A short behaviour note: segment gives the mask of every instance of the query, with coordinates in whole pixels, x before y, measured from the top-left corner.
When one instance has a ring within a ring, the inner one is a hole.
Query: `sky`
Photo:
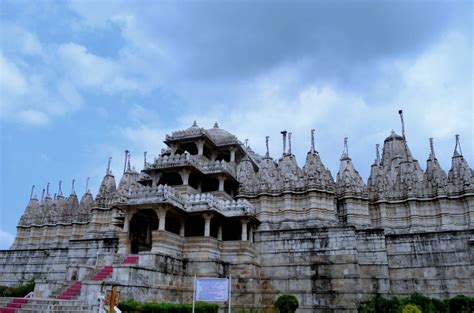
[[[281,130],[292,131],[292,149],[301,167],[310,146],[310,129],[316,129],[316,148],[325,164],[336,177],[345,136],[349,138],[349,153],[357,170],[366,182],[375,154],[375,144],[382,143],[392,130],[401,133],[398,110],[403,108],[408,145],[424,169],[429,153],[429,138],[434,137],[436,155],[445,171],[449,171],[456,135],[460,134],[462,151],[470,166],[474,165],[473,102],[473,1],[249,1],[22,1],[0,1],[0,249],[7,249],[14,238],[18,221],[28,201],[32,184],[38,197],[49,181],[52,195],[57,192],[58,181],[63,181],[63,191],[68,196],[72,179],[76,180],[76,191],[80,197],[85,192],[87,176],[90,190],[95,196],[106,169],[108,156],[112,156],[112,170],[118,182],[122,173],[125,148],[131,151],[132,164],[141,170],[144,150],[150,159],[159,155],[166,134],[189,127],[195,119],[200,127],[211,128],[217,120],[220,127],[233,133],[242,141],[248,139],[253,150],[261,154],[265,153],[265,136],[270,136],[270,153],[276,159],[282,155]]]

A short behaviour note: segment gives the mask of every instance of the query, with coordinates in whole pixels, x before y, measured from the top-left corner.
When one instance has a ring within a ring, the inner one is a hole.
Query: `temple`
[[[279,294],[288,293],[298,297],[301,312],[354,312],[360,301],[377,294],[402,296],[417,292],[442,299],[460,294],[474,295],[472,284],[473,263],[472,258],[474,210],[474,172],[463,157],[457,135],[451,168],[447,175],[437,161],[432,138],[424,172],[411,153],[403,129],[401,136],[393,132],[384,140],[381,156],[378,144],[367,185],[352,164],[346,137],[336,179],[324,165],[316,149],[314,129],[304,166],[300,169],[291,150],[291,132],[282,131],[283,151],[278,159],[271,158],[268,147],[265,155],[260,155],[216,124],[209,130],[195,124],[165,137],[166,146],[157,157],[149,161],[145,152],[142,171],[136,171],[131,165],[130,151],[125,152],[123,173],[118,184],[110,168],[110,160],[96,197],[89,190],[79,199],[72,184],[70,196],[64,197],[61,182],[52,198],[49,183],[39,200],[33,192],[18,225],[15,241],[9,250],[0,251],[0,285],[15,285],[32,277],[36,283],[34,297],[80,302],[85,311],[97,304],[98,295],[114,286],[119,290],[121,299],[186,303],[192,302],[193,277],[232,277],[232,303],[239,309],[270,308]]]

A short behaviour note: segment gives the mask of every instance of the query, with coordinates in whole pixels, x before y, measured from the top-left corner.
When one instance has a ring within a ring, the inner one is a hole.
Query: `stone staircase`
[[[37,299],[33,298],[29,299],[21,298],[0,298],[0,306],[5,306],[0,308],[0,313],[87,313],[92,311],[90,307],[85,301],[76,301],[53,299]],[[13,305],[15,306],[8,306]]]
[[[52,299],[43,299],[11,298],[0,298],[0,313],[41,313],[46,312],[57,313],[61,312],[68,313],[77,313],[90,312],[90,306],[88,306],[86,302],[74,300],[81,294],[82,285],[82,281],[74,281],[68,288],[61,292],[57,296]],[[98,272],[88,279],[95,282],[101,282],[108,278],[113,273],[114,265],[105,265]],[[139,260],[139,255],[129,255],[120,263],[123,265],[129,265],[137,263]]]

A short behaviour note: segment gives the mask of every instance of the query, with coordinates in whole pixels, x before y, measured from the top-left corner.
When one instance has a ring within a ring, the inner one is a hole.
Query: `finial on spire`
[[[75,179],[72,180],[71,194],[75,194]]]
[[[192,125],[192,127],[198,127],[196,120],[195,119]]]
[[[85,190],[86,188],[86,193],[90,193],[89,187],[89,183],[90,179],[91,178],[87,177],[86,182],[86,186]]]
[[[459,134],[457,134],[456,133],[455,138],[456,144],[455,142],[454,156],[456,156],[461,155],[462,157],[462,151],[459,138]],[[458,150],[459,147],[459,152]]]
[[[218,123],[217,121],[216,121],[213,127],[214,128],[219,128]]]
[[[47,183],[46,192],[46,197],[50,197],[49,190],[50,182]]]
[[[33,196],[35,185],[32,185],[31,191],[30,194],[30,199],[29,197],[30,201],[33,197]]]
[[[144,151],[144,169],[146,166],[147,162],[146,158],[147,154],[147,151]]]
[[[62,181],[59,181],[58,194],[58,196],[63,196],[62,189]]]
[[[315,139],[314,137],[315,129],[311,129],[311,148],[310,152],[313,153],[315,153]]]
[[[283,139],[283,155],[287,154],[286,153],[286,138],[287,132],[288,131],[285,130],[281,131],[281,132]]]
[[[45,201],[44,200],[45,190],[43,187],[42,191],[41,202]]]
[[[398,112],[400,116],[402,129],[402,136],[405,140],[405,128],[403,114],[403,110],[399,110]]]
[[[248,145],[249,139],[245,139],[245,148],[248,148]]]
[[[289,132],[288,135],[288,154],[290,155],[292,154],[291,149],[291,140],[292,132]]]
[[[269,157],[269,138],[271,137],[267,136],[265,137],[266,139],[266,157]]]
[[[341,157],[341,161],[343,159],[345,159],[349,157],[348,150],[348,137],[344,137],[344,145],[343,152]]]
[[[130,172],[131,170],[131,163],[130,165],[131,161],[131,154],[132,153],[128,152],[128,158],[127,167],[127,171]]]
[[[435,159],[435,153],[434,149],[433,138],[429,138],[430,150],[430,160],[433,162]]]
[[[125,150],[125,155],[124,168],[123,173],[125,173],[127,168],[127,162],[129,155],[129,150]]]
[[[109,156],[108,161],[106,172],[106,175],[110,175],[111,174],[110,169],[110,168],[112,157],[110,157]]]
[[[380,165],[380,154],[379,147],[380,149],[380,144],[376,144],[376,164],[379,165]]]

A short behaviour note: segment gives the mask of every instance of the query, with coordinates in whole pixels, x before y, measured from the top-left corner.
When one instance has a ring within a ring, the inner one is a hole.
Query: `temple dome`
[[[237,138],[233,135],[227,131],[222,129],[218,128],[217,123],[216,124],[213,128],[209,129],[206,130],[206,131],[208,135],[211,139],[213,141],[218,145],[222,144],[231,143],[237,142]]]

